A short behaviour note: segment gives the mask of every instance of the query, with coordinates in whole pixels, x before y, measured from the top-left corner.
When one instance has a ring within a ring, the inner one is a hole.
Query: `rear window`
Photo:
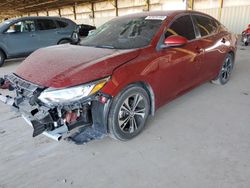
[[[64,28],[68,26],[68,23],[61,21],[57,21],[57,23],[60,28]]]
[[[37,26],[38,30],[47,30],[56,29],[57,27],[54,21],[53,20],[45,19],[38,19],[37,22]]]
[[[212,33],[216,32],[217,28],[216,24],[215,23],[212,19],[208,18],[209,17],[195,15],[194,17],[196,21],[196,24],[199,29],[200,33],[202,37],[205,36],[212,34]]]

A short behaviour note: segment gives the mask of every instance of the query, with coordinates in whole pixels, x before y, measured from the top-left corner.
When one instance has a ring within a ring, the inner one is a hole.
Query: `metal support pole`
[[[218,20],[221,21],[222,12],[223,4],[224,0],[220,0],[219,3],[220,3],[219,7],[219,11]]]
[[[92,1],[91,6],[91,15],[93,23],[94,26],[95,24],[95,16],[94,7],[94,3]]]
[[[191,6],[191,10],[194,10],[194,0],[191,0],[190,4]]]
[[[74,20],[76,20],[77,19],[76,14],[76,5],[74,5],[73,8]]]
[[[93,19],[95,18],[94,5],[94,3],[91,3],[91,15]]]
[[[186,10],[193,10],[194,8],[194,0],[187,0],[186,3]]]
[[[119,15],[118,10],[118,1],[116,0],[114,0],[115,14],[117,17]]]
[[[61,17],[62,16],[61,13],[61,9],[59,7],[58,12],[59,16]]]
[[[149,11],[150,9],[150,0],[146,0],[146,10]]]

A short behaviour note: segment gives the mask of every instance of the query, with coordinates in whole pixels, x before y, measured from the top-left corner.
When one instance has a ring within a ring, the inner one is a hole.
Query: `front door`
[[[33,20],[27,20],[23,21],[20,21],[15,23],[11,25],[10,26],[4,34],[4,41],[7,47],[8,52],[11,57],[16,57],[25,56],[29,54],[38,48],[39,38],[37,34],[36,35],[36,30],[35,25]]]
[[[200,49],[200,43],[198,39],[197,41],[191,18],[189,14],[180,17],[173,21],[171,25],[166,30],[165,34],[165,38],[166,38],[172,35],[179,35],[184,37],[188,39],[188,43],[186,45],[179,47],[170,47],[162,49],[158,52],[159,75],[158,76],[162,83],[161,89],[160,89],[163,101],[167,101],[170,99],[183,92],[200,82],[200,78],[199,71],[201,70],[203,57],[204,55],[202,49]]]

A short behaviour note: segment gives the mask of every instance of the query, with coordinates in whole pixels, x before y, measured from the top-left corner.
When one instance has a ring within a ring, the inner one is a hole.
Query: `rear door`
[[[166,101],[170,98],[172,98],[196,84],[200,81],[199,72],[201,68],[201,64],[203,59],[203,55],[202,51],[199,51],[199,42],[196,38],[196,36],[191,17],[188,13],[187,15],[183,15],[175,19],[166,30],[164,38],[166,38],[172,35],[179,35],[184,37],[188,39],[188,43],[181,47],[170,47],[165,49],[161,49],[158,53],[159,57],[159,79],[164,83],[164,87],[161,87],[162,98]]]
[[[217,74],[223,62],[225,56],[227,39],[226,35],[225,37],[226,32],[219,29],[219,23],[215,20],[214,19],[204,15],[194,14],[193,17],[194,22],[200,34],[200,38],[199,39],[201,46],[202,49],[204,49],[204,60],[202,63],[202,69],[200,72],[201,77],[203,77],[203,80],[209,80],[214,78],[215,74]]]
[[[39,38],[37,34],[36,36],[36,29],[35,25],[34,20],[24,20],[22,21],[18,21],[9,26],[9,27],[3,35],[3,39],[7,47],[8,52],[11,57],[14,57],[25,56],[29,54],[38,48]]]
[[[66,21],[62,19],[63,20],[56,20],[56,21],[58,28],[57,32],[58,38],[70,38],[73,32],[73,28],[72,28],[71,24]]]
[[[41,49],[42,46],[43,47],[54,45],[56,45],[60,38],[58,35],[58,29],[56,22],[52,19],[51,19],[40,18],[36,20],[37,31],[37,35],[39,35],[40,40],[39,44]]]

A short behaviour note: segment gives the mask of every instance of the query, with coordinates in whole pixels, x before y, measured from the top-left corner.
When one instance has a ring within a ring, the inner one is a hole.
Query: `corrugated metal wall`
[[[246,30],[247,25],[250,24],[250,6],[240,6],[236,7],[226,7],[222,9],[221,22],[233,32],[238,34],[242,32],[245,28]]]
[[[250,25],[250,7],[249,5],[247,6],[240,6],[226,7],[222,8],[221,17],[220,19],[219,16],[219,8],[203,9],[197,10],[206,13],[212,16],[217,19],[231,31],[237,34],[239,34],[246,28],[249,23]]]
[[[116,13],[115,2],[114,0],[103,1],[92,4],[90,3],[76,5],[74,10],[73,6],[69,7],[60,7],[60,9],[53,10],[43,11],[36,13],[31,13],[21,16],[37,16],[35,15],[44,16],[60,16],[68,18],[73,20],[77,23],[81,24],[82,23],[98,26],[115,17],[116,17]],[[149,0],[150,4],[147,6],[147,0],[117,0],[117,10],[118,16],[145,11],[150,10],[150,11],[159,10],[165,10],[184,9],[186,8],[186,4],[185,0]],[[93,6],[93,12],[91,11]],[[73,14],[75,10],[75,15]],[[94,13],[94,18],[93,16]]]
[[[239,34],[246,28],[249,23],[250,25],[250,0],[194,0],[194,9],[208,14],[216,18],[217,19],[228,28],[228,29],[237,34]]]
[[[60,9],[53,10],[43,11],[36,13],[30,13],[29,16],[37,16],[35,15],[44,16],[59,16],[66,17],[73,20],[77,23],[82,23],[94,25],[99,26],[105,22],[113,18],[117,15],[120,16],[132,13],[140,12],[150,10],[150,11],[163,10],[186,9],[186,1],[192,1],[190,0],[149,0],[150,3],[148,7],[147,0],[117,0],[117,10],[115,9],[115,0],[103,0],[105,1],[94,3],[93,5],[90,3],[76,5],[74,10],[73,6],[69,7],[60,7]],[[208,14],[214,17],[222,22],[228,29],[237,34],[241,33],[250,22],[250,0],[224,0],[223,7],[220,15],[220,0],[194,0],[194,9]],[[22,16],[28,16],[27,14]]]

